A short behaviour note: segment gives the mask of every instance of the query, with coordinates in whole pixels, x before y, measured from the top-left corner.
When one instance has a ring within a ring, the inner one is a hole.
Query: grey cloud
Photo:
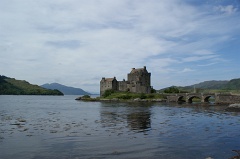
[[[205,64],[199,65],[196,66],[202,67],[206,67],[211,66],[216,64],[218,63],[209,63]]]
[[[217,55],[208,55],[204,56],[193,56],[187,57],[182,60],[184,62],[194,62],[198,61],[207,60],[213,59],[219,56]]]
[[[76,40],[66,40],[64,41],[48,41],[47,40],[46,45],[52,46],[58,48],[63,48],[72,49],[76,49],[80,47],[81,45],[80,41]]]
[[[153,72],[153,85],[155,86],[159,81],[164,82],[161,77],[173,75],[177,68],[185,68],[184,72],[191,71],[186,68],[192,68],[193,64],[202,66],[221,61],[224,53],[220,52],[219,47],[223,48],[226,46],[229,48],[227,52],[232,54],[237,53],[229,42],[231,38],[239,39],[239,20],[238,10],[230,4],[207,4],[199,1],[185,0],[154,0],[141,2],[129,0],[101,1],[93,0],[89,1],[79,0],[44,0],[38,1],[24,0],[25,4],[17,0],[10,1],[5,1],[0,8],[0,24],[1,31],[0,46],[0,72],[6,74],[10,72],[12,76],[18,78],[16,75],[19,73],[19,77],[23,79],[30,73],[29,82],[40,83],[52,82],[53,79],[61,79],[60,83],[69,83],[68,85],[76,84],[80,87],[85,86],[88,91],[90,87],[93,91],[99,90],[99,80],[102,76],[111,77],[116,76],[120,79],[125,77],[130,68],[135,67],[141,67],[146,65],[150,72]],[[230,60],[238,66],[238,58],[232,59],[229,55],[226,60]],[[12,61],[17,64],[13,67],[6,68],[6,63],[12,63]],[[229,7],[218,7],[218,14],[212,7],[220,5]],[[223,12],[234,13],[227,16],[221,13]],[[39,77],[45,74],[45,80]],[[210,9],[206,9],[204,5],[208,5]],[[192,71],[192,78],[196,71]],[[16,68],[21,69],[21,71],[16,71]],[[39,68],[37,74],[35,68]],[[70,78],[61,78],[66,76]],[[79,76],[75,77],[77,73]]]
[[[234,13],[237,12],[238,8],[233,6],[234,5],[230,5],[224,6],[220,5],[214,8],[214,9],[221,12],[225,14],[228,14],[229,15]]]

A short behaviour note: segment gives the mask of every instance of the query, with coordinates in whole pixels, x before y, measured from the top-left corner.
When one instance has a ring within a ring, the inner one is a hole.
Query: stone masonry
[[[215,99],[215,103],[218,104],[229,104],[240,103],[240,95],[234,95],[230,93],[205,93],[207,94],[201,93],[179,93],[177,94],[166,94],[168,103],[169,102],[181,102],[183,101],[191,103],[193,98],[197,98],[201,99],[201,102],[209,102],[209,98],[212,97]]]
[[[105,90],[111,89],[117,91],[127,91],[137,93],[150,93],[151,91],[151,73],[148,72],[146,68],[146,66],[142,67],[144,68],[137,68],[139,69],[132,68],[132,71],[128,74],[127,79],[128,77],[127,82],[124,78],[123,81],[117,81],[116,77],[112,78],[106,78],[104,76],[100,82],[100,95],[102,96]]]

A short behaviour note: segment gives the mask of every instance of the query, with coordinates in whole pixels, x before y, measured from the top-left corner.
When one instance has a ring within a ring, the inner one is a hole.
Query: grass
[[[153,93],[149,94],[139,93],[123,92],[116,92],[112,93],[108,96],[103,99],[124,99],[122,100],[134,99],[138,98],[143,99],[166,99],[166,98],[163,94]]]

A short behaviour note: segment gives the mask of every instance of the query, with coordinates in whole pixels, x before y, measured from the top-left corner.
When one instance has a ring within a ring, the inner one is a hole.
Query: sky
[[[151,84],[156,90],[174,85],[179,86],[186,86],[209,80],[228,80],[240,77],[240,0],[20,0],[0,0],[0,75],[27,81],[33,84],[41,85],[47,83],[58,83],[83,89],[90,92],[99,92],[101,77],[111,78],[115,76],[120,81],[126,78],[132,68],[142,68],[146,66],[151,75]]]

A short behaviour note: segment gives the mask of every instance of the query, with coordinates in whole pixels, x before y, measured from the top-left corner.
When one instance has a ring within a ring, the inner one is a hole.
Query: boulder
[[[74,100],[81,100],[82,98],[83,97],[78,97]]]
[[[228,111],[235,112],[240,112],[240,103],[236,103],[235,104],[231,104],[224,110]]]
[[[133,100],[138,102],[142,100],[139,98],[136,98]]]
[[[111,99],[111,101],[119,101],[119,99],[118,98],[115,98]]]
[[[153,99],[150,101],[157,102],[163,102],[165,100],[161,99]]]

